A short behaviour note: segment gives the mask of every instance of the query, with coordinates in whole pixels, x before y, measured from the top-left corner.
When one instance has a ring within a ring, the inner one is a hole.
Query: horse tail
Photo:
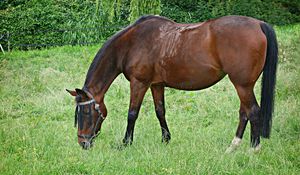
[[[264,64],[262,79],[261,101],[260,107],[261,106],[260,114],[261,116],[262,127],[261,132],[261,136],[265,138],[270,138],[270,135],[272,123],[272,116],[274,108],[274,95],[276,80],[276,74],[278,59],[278,46],[275,32],[274,30],[269,24],[265,23],[261,23],[260,26],[267,39],[267,49],[265,65]]]

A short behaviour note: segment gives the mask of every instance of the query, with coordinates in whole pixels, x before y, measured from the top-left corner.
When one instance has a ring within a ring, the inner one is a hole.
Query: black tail
[[[265,138],[270,138],[270,135],[272,123],[272,116],[274,108],[274,95],[276,80],[276,73],[278,58],[278,46],[275,32],[273,28],[269,25],[266,23],[261,23],[260,26],[267,39],[267,48],[266,59],[263,71],[262,81],[261,102],[261,112],[262,124],[261,136]]]

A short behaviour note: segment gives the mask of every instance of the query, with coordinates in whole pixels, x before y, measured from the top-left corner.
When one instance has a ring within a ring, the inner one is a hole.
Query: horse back
[[[167,86],[180,89],[191,90],[203,89],[212,85],[220,80],[227,74],[231,75],[242,71],[243,64],[252,65],[249,69],[255,69],[254,77],[261,72],[265,56],[265,50],[264,36],[261,31],[259,25],[259,21],[252,18],[237,16],[228,16],[200,23],[192,24],[179,24],[165,18],[155,17],[150,18],[133,27],[127,34],[127,39],[123,43],[128,49],[123,61],[123,72],[128,79],[135,78],[146,83],[163,83]],[[257,62],[262,63],[255,67]]]

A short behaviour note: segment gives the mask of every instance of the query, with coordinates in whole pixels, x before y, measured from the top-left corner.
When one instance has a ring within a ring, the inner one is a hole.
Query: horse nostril
[[[91,146],[90,142],[85,141],[81,141],[83,142],[80,142],[80,144],[82,147],[82,148],[86,150],[90,148]]]

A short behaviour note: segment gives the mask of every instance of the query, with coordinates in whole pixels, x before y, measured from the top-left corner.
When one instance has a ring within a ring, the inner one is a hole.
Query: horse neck
[[[84,89],[88,90],[93,96],[96,101],[98,102],[102,102],[104,97],[104,95],[112,83],[115,78],[121,73],[118,67],[117,66],[117,57],[112,50],[108,49],[101,49],[96,56],[93,61],[88,71],[84,87]]]

